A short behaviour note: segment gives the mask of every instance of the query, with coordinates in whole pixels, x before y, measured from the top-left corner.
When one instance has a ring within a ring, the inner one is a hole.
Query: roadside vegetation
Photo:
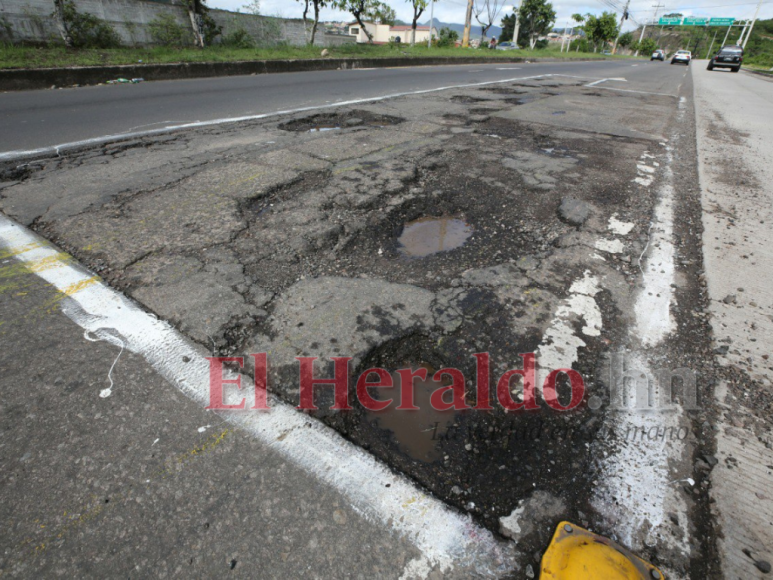
[[[23,47],[6,45],[0,49],[0,68],[35,68],[135,64],[140,63],[151,64],[185,62],[218,62],[260,60],[321,58],[321,47],[282,46],[261,48],[244,48],[225,46],[213,46],[202,49],[167,47],[98,49],[68,49],[62,46],[42,47]],[[556,49],[509,51],[433,47],[429,49],[424,45],[392,47],[388,45],[346,45],[327,49],[329,53],[326,58],[449,57],[462,59],[481,56],[506,59],[516,57],[603,58],[602,54],[596,54],[579,52],[561,53]]]
[[[460,48],[455,46],[459,33],[443,28],[430,48],[421,43],[349,44],[323,49],[312,45],[319,23],[320,8],[332,6],[348,11],[357,21],[394,22],[396,13],[387,3],[379,0],[297,0],[304,5],[303,19],[309,32],[306,46],[291,45],[283,41],[280,20],[261,18],[251,24],[251,32],[240,26],[232,27],[226,32],[213,20],[203,0],[184,0],[191,22],[200,23],[193,27],[169,14],[160,14],[146,26],[154,46],[122,46],[120,36],[110,23],[80,9],[72,0],[54,0],[53,18],[59,33],[43,45],[33,46],[14,43],[14,32],[8,23],[0,19],[0,69],[201,62],[329,58],[447,57],[463,59],[483,56],[501,59],[546,57],[563,58],[607,58],[603,53],[617,35],[616,17],[612,14],[576,16],[577,28],[585,30],[590,40],[573,43],[565,53],[541,38],[553,29],[556,17],[552,4],[546,0],[524,0],[520,9],[519,51],[490,50],[482,37],[483,48]],[[483,35],[501,15],[504,0],[476,0],[475,16]],[[431,0],[407,0],[414,8],[412,27],[416,26]],[[512,40],[514,18],[506,16],[502,21],[504,31],[501,39]],[[260,0],[254,0],[243,9],[257,16],[260,10]]]

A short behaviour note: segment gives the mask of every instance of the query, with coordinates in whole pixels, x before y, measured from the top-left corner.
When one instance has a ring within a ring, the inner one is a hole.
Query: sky
[[[660,9],[659,14],[680,12],[687,16],[731,17],[741,19],[753,17],[757,4],[751,0],[631,0],[631,15],[639,21],[651,19],[654,11],[654,4],[664,4],[666,8]],[[553,0],[553,6],[557,13],[556,27],[563,27],[573,12],[599,14],[606,10],[611,11],[601,0]],[[302,17],[302,3],[297,0],[261,0],[261,13],[265,15],[298,18]],[[466,7],[466,0],[438,0],[435,5],[435,18],[444,22],[464,23]],[[412,9],[409,0],[385,0],[396,11],[398,19],[408,22],[412,20]],[[236,11],[250,0],[208,0],[207,4],[212,7]],[[354,19],[349,14],[331,9],[323,9],[320,20],[337,21]],[[773,18],[773,0],[763,0],[759,15],[760,18]],[[429,9],[419,20],[424,21],[429,20]],[[499,26],[499,20],[508,12],[504,9],[495,23]],[[631,29],[635,27],[630,21],[623,29]],[[626,0],[615,0],[619,5]]]

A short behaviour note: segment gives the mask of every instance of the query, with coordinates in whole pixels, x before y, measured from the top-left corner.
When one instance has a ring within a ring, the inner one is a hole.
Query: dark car
[[[732,72],[736,73],[740,70],[743,59],[744,52],[742,47],[735,45],[723,47],[711,58],[706,69],[711,70],[715,68],[730,68]]]

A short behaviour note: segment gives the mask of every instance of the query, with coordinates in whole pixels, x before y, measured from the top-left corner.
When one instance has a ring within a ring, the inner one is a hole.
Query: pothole
[[[361,110],[341,111],[317,114],[279,124],[278,129],[294,132],[323,132],[358,127],[383,127],[396,125],[403,122],[403,118],[392,116],[375,114],[369,111]]]
[[[490,101],[490,99],[484,98],[473,97],[468,95],[456,95],[449,100],[452,102],[466,104],[470,104],[483,102]]]
[[[461,219],[450,217],[426,217],[407,223],[398,239],[400,253],[410,258],[419,258],[461,247],[471,235],[473,230],[471,226]]]
[[[483,88],[478,90],[496,94],[503,95],[515,95],[526,94],[527,91],[516,89],[501,87],[491,87],[487,88]]]
[[[426,372],[426,378],[417,377],[413,381],[412,397],[403,388],[402,374],[395,372],[391,373],[392,387],[369,389],[369,393],[375,400],[383,403],[389,401],[388,406],[379,411],[371,410],[366,412],[366,417],[375,427],[389,432],[400,450],[411,458],[427,463],[439,460],[443,457],[438,444],[446,435],[456,416],[455,412],[451,410],[441,411],[434,408],[431,401],[432,393],[451,383],[447,381],[436,382],[432,379],[437,370],[427,363],[405,366],[413,372]],[[414,406],[419,408],[411,411],[397,408]]]

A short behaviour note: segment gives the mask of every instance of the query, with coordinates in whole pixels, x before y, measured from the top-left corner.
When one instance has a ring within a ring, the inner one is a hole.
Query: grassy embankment
[[[31,47],[0,45],[0,68],[36,68],[132,64],[143,63],[150,64],[192,62],[225,62],[232,61],[321,58],[321,49],[316,47],[283,46],[267,48],[239,48],[215,46],[202,49],[161,47],[102,49],[67,49],[61,46]],[[429,49],[425,46],[403,47],[356,45],[346,45],[328,49],[332,58],[393,57],[415,58],[420,57],[453,57],[461,60],[471,57],[493,57],[507,59],[515,56],[530,58],[546,57],[559,58],[614,58],[606,56],[579,52],[563,53],[556,49],[508,51],[501,51],[481,49],[435,48]]]

